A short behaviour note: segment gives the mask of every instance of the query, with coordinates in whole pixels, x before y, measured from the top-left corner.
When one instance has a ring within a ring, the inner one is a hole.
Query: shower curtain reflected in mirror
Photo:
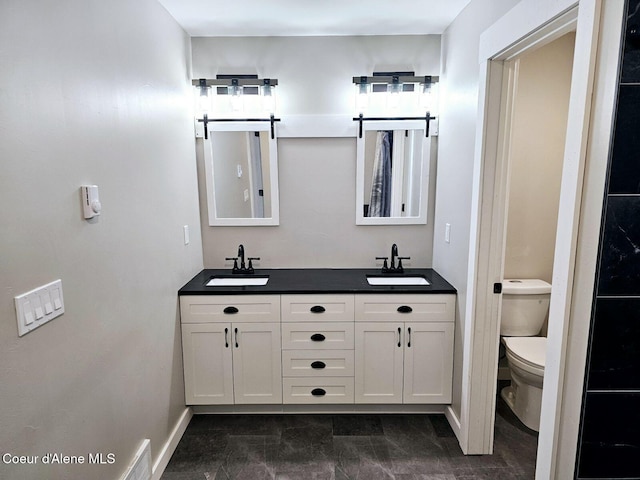
[[[392,160],[392,152],[393,132],[389,131],[378,131],[376,138],[376,143],[371,191],[371,197],[369,209],[369,217],[389,217],[391,212]]]

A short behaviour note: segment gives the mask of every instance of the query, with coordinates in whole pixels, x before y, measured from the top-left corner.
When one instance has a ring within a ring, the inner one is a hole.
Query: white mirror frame
[[[427,223],[428,192],[431,148],[431,137],[425,137],[422,146],[422,177],[420,183],[420,215],[411,217],[365,217],[363,212],[364,198],[365,172],[365,132],[369,130],[426,130],[425,120],[405,120],[371,121],[363,120],[363,137],[357,137],[357,144],[356,157],[357,161],[356,184],[356,225],[411,225]]]
[[[213,132],[271,131],[271,123],[267,121],[260,122],[242,121],[232,121],[228,122],[212,122],[207,125],[209,139],[203,139],[208,212],[209,226],[279,226],[279,198],[278,175],[277,138],[269,138],[269,176],[271,188],[271,217],[267,218],[217,218],[216,213],[216,204],[214,190],[213,152],[211,140]]]

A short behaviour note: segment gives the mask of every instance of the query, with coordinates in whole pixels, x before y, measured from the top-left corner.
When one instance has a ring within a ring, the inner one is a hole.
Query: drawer
[[[353,349],[354,343],[354,322],[335,322],[317,323],[282,323],[282,348],[300,350],[304,349],[321,350],[346,350]]]
[[[354,381],[353,377],[329,377],[319,378],[297,377],[283,378],[283,404],[350,404],[354,403]]]
[[[448,294],[424,294],[420,295],[410,294],[405,295],[399,294],[365,295],[355,295],[355,321],[374,321],[453,322],[455,318],[455,306],[456,296]]]
[[[311,322],[324,321],[353,321],[354,317],[354,295],[337,295],[323,294],[321,295],[282,295],[281,301],[282,315],[282,322],[303,322],[307,321]]]
[[[354,376],[354,350],[282,350],[282,365],[284,377],[310,377],[314,378],[321,377]]]
[[[280,322],[280,295],[200,295],[198,296],[180,296],[181,323],[244,322]]]

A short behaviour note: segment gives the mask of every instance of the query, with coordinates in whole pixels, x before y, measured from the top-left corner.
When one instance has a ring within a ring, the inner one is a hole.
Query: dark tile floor
[[[161,480],[232,480],[236,479],[317,480],[385,479],[408,480],[521,480],[534,478],[537,434],[524,427],[500,399],[497,410],[494,454],[489,456],[464,456],[452,431],[443,415],[198,415],[194,416],[167,467]]]

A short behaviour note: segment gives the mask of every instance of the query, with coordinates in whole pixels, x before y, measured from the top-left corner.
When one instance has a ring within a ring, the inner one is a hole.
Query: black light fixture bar
[[[424,120],[426,123],[425,133],[425,137],[429,137],[430,125],[430,121],[435,119],[436,117],[432,116],[428,111],[424,117],[366,117],[361,113],[358,117],[354,117],[353,121],[359,121],[359,138],[362,138],[363,134],[363,121],[389,121],[412,120]]]
[[[200,79],[192,79],[192,86],[204,86],[208,87],[213,86],[261,86],[263,85],[278,86],[278,79],[261,79],[256,75],[216,75],[215,79],[202,78]]]
[[[280,122],[282,119],[276,118],[273,114],[268,118],[244,118],[246,119],[238,118],[222,118],[209,119],[207,115],[205,114],[202,119],[197,119],[198,122],[204,123],[205,137],[203,138],[208,139],[208,129],[207,127],[208,123],[221,122],[271,122],[271,139],[275,139],[275,122]]]
[[[372,76],[359,76],[353,77],[353,84],[372,84],[415,83],[422,83],[431,84],[438,83],[439,79],[439,76],[417,76],[412,72],[374,72]]]

